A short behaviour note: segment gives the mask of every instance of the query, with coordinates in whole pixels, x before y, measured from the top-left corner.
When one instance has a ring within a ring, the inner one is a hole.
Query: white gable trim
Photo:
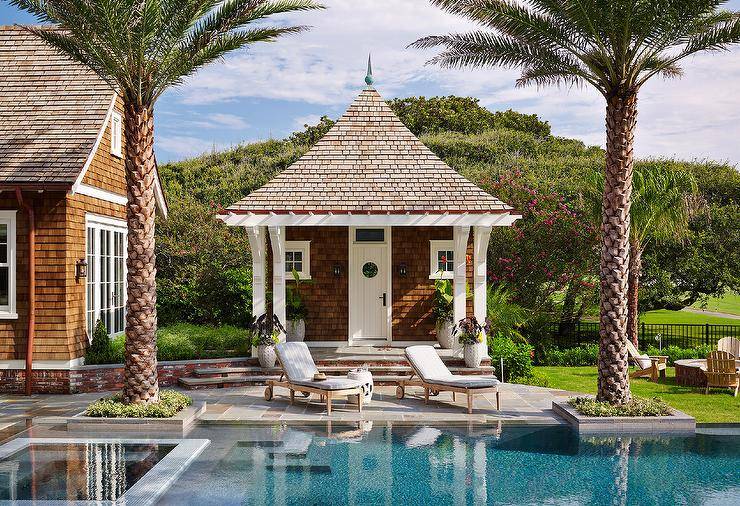
[[[116,204],[123,205],[127,205],[127,196],[115,193],[85,184],[80,184],[77,190],[77,194],[88,196]]]
[[[508,213],[468,213],[456,214],[450,213],[436,214],[329,214],[231,214],[217,216],[229,226],[379,226],[510,226],[521,216]]]
[[[103,136],[107,128],[112,114],[114,110],[117,97],[117,95],[114,91],[108,110],[106,114],[105,119],[92,148],[80,173],[74,183],[70,191],[71,195],[77,193],[82,182],[91,164],[98,149]]]

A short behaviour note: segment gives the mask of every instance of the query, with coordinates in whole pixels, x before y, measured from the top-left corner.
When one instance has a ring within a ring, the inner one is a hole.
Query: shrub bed
[[[90,404],[85,411],[85,415],[91,417],[120,418],[169,418],[174,416],[179,412],[192,404],[191,398],[179,392],[171,390],[162,390],[160,393],[160,399],[158,403],[144,404],[124,404],[122,400],[122,395],[118,394],[105,398],[99,400]]]
[[[240,357],[249,356],[251,351],[249,332],[244,329],[226,325],[217,327],[181,323],[159,329],[157,334],[158,360],[163,361]],[[125,337],[123,334],[105,342],[110,346],[109,350],[100,351],[100,344],[91,355],[92,346],[87,352],[85,358],[85,364],[115,364],[124,362]],[[93,361],[88,360],[92,357]]]
[[[595,344],[585,346],[563,349],[552,347],[543,350],[539,357],[538,365],[559,366],[585,366],[597,364],[599,347]]]
[[[515,343],[510,338],[496,337],[489,337],[488,341],[489,353],[497,377],[502,381],[506,381],[513,382],[517,380],[532,377],[532,366],[533,348],[529,345],[525,343]],[[505,378],[500,369],[501,358],[503,358]]]
[[[638,397],[633,397],[629,403],[619,406],[613,406],[606,402],[601,402],[589,397],[578,397],[569,399],[568,403],[576,409],[581,414],[585,416],[596,417],[654,417],[671,415],[671,409],[665,402],[658,398],[649,399]]]

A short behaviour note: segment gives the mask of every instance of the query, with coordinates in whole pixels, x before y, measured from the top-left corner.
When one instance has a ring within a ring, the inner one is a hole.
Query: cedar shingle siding
[[[125,206],[68,191],[81,173],[86,161],[90,161],[83,183],[123,196],[126,192],[124,161],[110,154],[111,134],[107,121],[107,113],[115,95],[111,88],[90,71],[58,54],[38,39],[17,27],[0,27],[0,187],[23,189],[23,199],[34,207],[36,221],[36,330],[34,344],[34,360],[71,360],[84,355],[87,344],[85,313],[86,303],[86,279],[75,279],[75,262],[85,257],[86,238],[85,215],[89,213],[125,220]],[[17,320],[0,320],[0,360],[20,360],[25,358],[28,316],[28,220],[26,212],[19,207],[13,191],[5,191],[0,196],[0,208],[17,210],[16,244]],[[102,129],[103,134],[96,152],[91,151]],[[52,390],[57,387],[40,382],[38,388]],[[116,99],[115,110],[122,112],[122,100]]]

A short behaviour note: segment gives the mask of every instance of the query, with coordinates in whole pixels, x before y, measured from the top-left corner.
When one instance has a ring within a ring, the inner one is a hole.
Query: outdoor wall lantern
[[[399,266],[399,276],[404,277],[408,276],[407,275],[407,264],[405,263],[400,263]]]
[[[87,278],[88,268],[88,264],[85,259],[81,259],[76,261],[75,268],[75,275],[77,279],[83,278]]]
[[[341,265],[339,264],[334,264],[333,267],[333,275],[336,277],[340,277],[341,275]]]

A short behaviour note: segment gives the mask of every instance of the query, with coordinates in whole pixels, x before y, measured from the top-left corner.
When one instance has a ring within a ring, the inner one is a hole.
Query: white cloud
[[[296,117],[293,121],[294,127],[303,129],[305,125],[315,125],[319,123],[321,119],[321,115],[308,115]]]

